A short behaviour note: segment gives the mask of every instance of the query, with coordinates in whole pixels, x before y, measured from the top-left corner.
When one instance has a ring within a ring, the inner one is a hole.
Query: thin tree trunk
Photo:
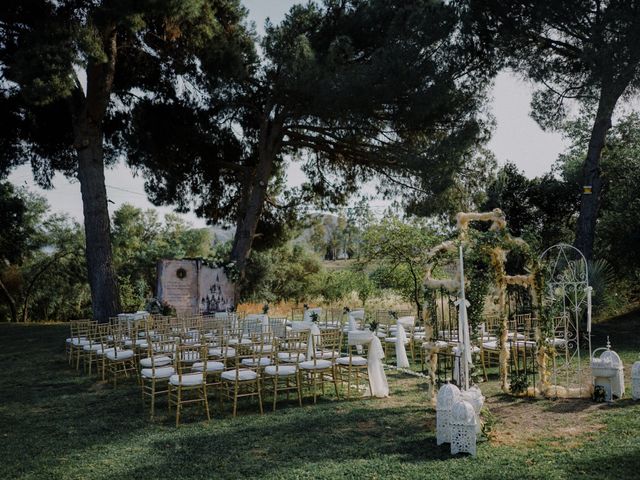
[[[0,279],[0,290],[3,294],[7,301],[10,310],[11,320],[13,323],[17,323],[18,319],[17,307],[15,300],[9,292],[3,282]]]
[[[420,282],[412,265],[409,264],[410,271],[414,282],[413,295],[414,302],[416,306],[417,310],[417,321],[418,323],[422,321],[422,306],[420,298],[421,287],[420,286]]]
[[[59,253],[55,255],[47,262],[38,269],[28,283],[23,295],[23,302],[22,306],[21,319],[22,323],[26,323],[28,319],[29,306],[29,300],[34,288],[37,281],[41,276],[45,272],[58,261],[68,255],[71,252],[67,252],[63,253]]]
[[[580,212],[577,224],[575,245],[584,255],[588,259],[592,259],[595,236],[595,230],[601,197],[602,184],[600,164],[602,150],[605,144],[606,136],[612,125],[611,118],[618,99],[623,90],[618,94],[611,92],[610,89],[602,88],[598,108],[593,126],[583,169],[583,192],[581,196]]]
[[[116,315],[120,311],[117,279],[113,264],[110,234],[110,224],[104,175],[103,136],[102,127],[113,83],[117,48],[115,27],[111,26],[102,33],[107,62],[99,63],[90,60],[87,69],[87,93],[85,98],[81,90],[75,92],[73,104],[74,130],[78,159],[78,178],[81,187],[86,243],[86,254],[88,277],[91,290],[93,318],[101,322],[106,322],[108,318]]]

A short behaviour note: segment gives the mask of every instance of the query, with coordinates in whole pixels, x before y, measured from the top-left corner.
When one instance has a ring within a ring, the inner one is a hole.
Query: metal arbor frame
[[[591,288],[589,284],[588,264],[582,252],[571,245],[560,243],[545,250],[540,256],[540,261],[545,267],[546,290],[543,296],[543,301],[553,314],[553,324],[550,330],[552,337],[545,340],[552,353],[552,368],[550,384],[546,389],[546,396],[575,398],[585,397],[591,394],[589,362],[591,355]],[[589,355],[584,360],[582,353],[584,346],[588,348]],[[581,324],[586,318],[586,326],[583,339]],[[581,345],[583,340],[585,345]]]

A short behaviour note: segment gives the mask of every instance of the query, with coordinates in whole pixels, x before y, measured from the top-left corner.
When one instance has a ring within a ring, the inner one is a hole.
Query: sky
[[[491,111],[496,120],[496,126],[489,147],[493,152],[501,165],[509,161],[515,163],[529,177],[538,176],[548,171],[560,152],[564,150],[567,144],[559,134],[542,131],[529,115],[532,90],[532,86],[511,73],[500,73],[496,79],[492,90],[490,103]],[[14,184],[23,185],[47,198],[53,212],[66,213],[81,222],[83,217],[79,182],[70,182],[60,174],[56,174],[53,184],[54,189],[45,191],[35,186],[29,165],[25,165],[15,170],[9,178]],[[171,207],[154,207],[147,199],[144,189],[144,178],[137,176],[125,164],[119,164],[105,173],[110,212],[114,211],[124,203],[129,203],[141,208],[156,208],[161,214],[172,212]],[[249,13],[249,20],[255,23],[256,30],[259,35],[264,33],[264,22],[266,18],[277,24],[293,4],[298,2],[294,0],[242,0]],[[301,182],[303,177],[298,166],[293,164],[288,172],[289,181],[297,184]],[[205,221],[191,214],[180,215],[195,227],[205,227]],[[388,202],[373,199],[372,206],[386,206]],[[375,185],[367,185],[365,189],[372,193],[375,189]]]

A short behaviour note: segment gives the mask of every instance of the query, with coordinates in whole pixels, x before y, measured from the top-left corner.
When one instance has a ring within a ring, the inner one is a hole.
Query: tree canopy
[[[619,99],[637,92],[640,85],[640,2],[633,0],[463,0],[455,2],[464,15],[467,29],[483,48],[491,51],[507,65],[523,73],[543,87],[534,95],[532,116],[544,127],[561,127],[570,100],[576,101],[592,115],[591,129],[581,173],[583,191],[580,204],[580,214],[577,222],[575,244],[588,258],[592,257],[602,184],[600,161],[607,133],[612,123],[612,116]]]
[[[79,180],[81,188],[87,246],[86,251],[94,318],[102,320],[119,312],[116,276],[113,267],[109,217],[104,179],[104,165],[115,161],[120,153],[111,140],[127,128],[130,108],[141,98],[159,96],[175,87],[186,88],[189,74],[206,66],[211,80],[242,66],[247,35],[241,25],[244,11],[236,0],[166,0],[151,2],[65,0],[57,2],[8,0],[0,5],[0,58],[2,115],[6,125],[1,131],[0,172],[5,173],[21,162],[30,161],[37,181],[44,186],[50,186],[54,171],[60,171]]]
[[[296,207],[315,199],[320,207],[343,202],[360,184],[376,175],[382,177],[388,192],[398,188],[405,191],[416,188],[427,195],[446,189],[469,149],[485,140],[486,129],[479,112],[490,66],[472,49],[457,43],[457,19],[454,9],[438,1],[391,2],[386,0],[327,1],[321,4],[294,5],[280,25],[267,24],[259,56],[248,57],[247,76],[223,89],[210,90],[206,67],[201,78],[193,80],[205,100],[191,98],[176,90],[173,96],[149,99],[139,103],[134,112],[134,127],[126,139],[130,162],[148,175],[147,190],[156,203],[176,204],[184,210],[195,201],[195,211],[212,222],[221,222],[237,226],[231,255],[242,271],[252,247],[273,238],[279,231],[277,226],[296,217]],[[292,161],[300,161],[309,181],[299,190],[286,186],[285,166]]]

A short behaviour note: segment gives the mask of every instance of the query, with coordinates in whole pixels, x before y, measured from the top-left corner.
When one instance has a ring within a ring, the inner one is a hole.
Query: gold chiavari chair
[[[169,379],[175,372],[172,356],[176,348],[176,344],[172,341],[155,338],[151,335],[147,335],[147,351],[146,356],[140,359],[140,367],[141,365],[140,378],[143,404],[146,404],[146,397],[150,397],[150,418],[153,419],[155,411],[155,405],[156,397],[166,394],[168,395],[169,387]]]
[[[176,346],[174,365],[176,373],[169,378],[168,388],[169,408],[176,407],[176,427],[180,422],[181,411],[184,405],[191,404],[202,404],[208,420],[210,420],[210,415],[208,402],[206,376],[207,374],[207,358],[206,345],[182,344]],[[193,371],[193,364],[199,364],[203,367],[201,371]]]
[[[347,334],[347,341],[348,355],[336,359],[336,365],[340,380],[342,384],[347,383],[347,399],[351,398],[352,381],[356,391],[360,392],[360,381],[363,380],[364,384],[369,386],[369,392],[372,391],[368,373],[368,361],[367,356],[369,347],[373,333],[368,330],[362,331],[352,331]]]
[[[93,365],[96,365],[96,370],[101,370],[100,366],[102,358],[106,348],[108,348],[109,326],[106,322],[105,324],[98,324],[92,327],[89,339],[89,343],[83,346],[84,370],[91,376]]]
[[[273,317],[269,316],[269,329],[273,334],[275,338],[280,339],[285,339],[287,332],[287,325],[288,319],[285,317]]]
[[[237,415],[238,400],[245,397],[250,398],[257,398],[261,415],[263,411],[261,388],[261,378],[260,374],[264,356],[260,349],[256,349],[252,341],[249,345],[239,340],[244,340],[243,333],[243,327],[241,325],[239,331],[236,334],[235,341],[232,347],[227,341],[227,356],[229,348],[233,348],[235,355],[233,358],[233,367],[221,373],[222,387],[227,399],[233,402],[233,417]]]
[[[335,361],[340,355],[339,348],[340,350],[342,329],[323,330],[318,334],[310,334],[309,339],[311,346],[312,358],[300,363],[299,366],[299,383],[304,376],[308,388],[311,388],[313,396],[314,403],[316,403],[318,392],[317,388],[319,383],[323,394],[325,381],[329,379],[334,385],[336,397],[339,397],[338,388],[338,378]]]
[[[136,364],[135,351],[131,349],[127,349],[125,345],[128,339],[128,327],[126,322],[116,322],[111,324],[111,329],[110,336],[113,340],[113,348],[107,350],[105,356],[105,365],[106,369],[109,373],[110,378],[113,382],[114,388],[116,387],[118,378],[122,376],[129,379],[129,375],[137,377],[138,373]]]
[[[500,342],[501,322],[499,318],[494,316],[485,318],[484,326],[481,330],[480,355],[483,372],[486,381],[488,380],[487,369],[491,367],[491,361],[493,360],[498,361],[501,348],[500,347]]]
[[[90,320],[80,320],[71,324],[70,351],[70,355],[71,361],[75,363],[76,370],[80,370],[80,363],[84,353],[84,346],[91,344],[89,339],[96,324],[97,323]]]
[[[70,367],[73,363],[74,355],[75,351],[74,348],[74,344],[79,344],[81,340],[88,340],[80,337],[78,333],[78,328],[79,324],[87,320],[71,320],[69,324],[70,333],[68,338],[66,338],[65,345],[65,350]]]
[[[298,374],[298,364],[305,360],[305,353],[307,349],[308,331],[290,331],[286,332],[286,337],[275,339],[276,350],[273,358],[274,364],[264,368],[263,373],[265,389],[271,389],[273,396],[273,411],[277,410],[276,409],[278,394],[285,394],[288,402],[292,391],[297,395],[299,405],[302,406],[302,395],[300,377]]]

